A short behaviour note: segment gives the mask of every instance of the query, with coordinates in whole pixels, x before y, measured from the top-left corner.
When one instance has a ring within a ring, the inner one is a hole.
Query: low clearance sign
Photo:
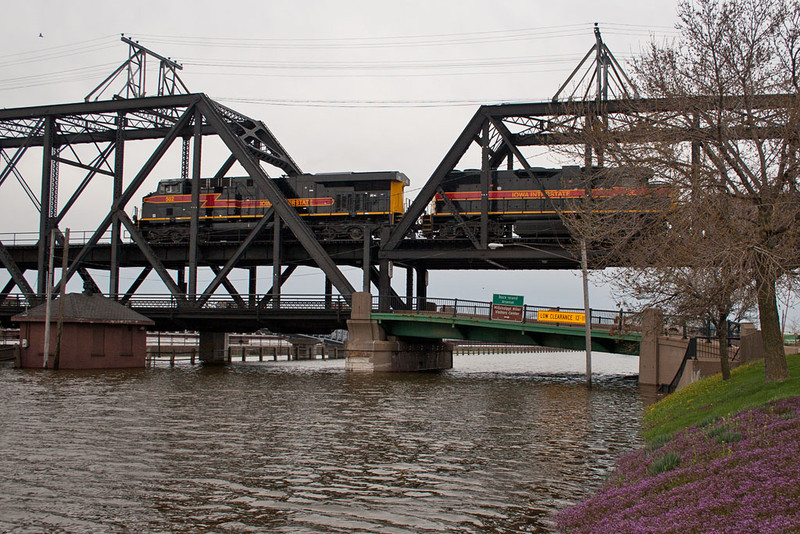
[[[569,312],[565,312],[554,310],[542,310],[538,312],[538,321],[543,322],[568,323],[571,324],[585,324],[585,313]]]

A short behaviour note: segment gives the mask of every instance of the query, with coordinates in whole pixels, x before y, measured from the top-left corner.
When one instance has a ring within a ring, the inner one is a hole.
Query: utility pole
[[[66,293],[66,288],[67,280],[66,280],[68,261],[69,249],[69,241],[70,231],[68,227],[65,231],[64,237],[62,263],[62,278],[60,286],[60,290],[58,310],[57,331],[56,345],[54,354],[53,369],[58,369],[59,367],[62,339],[64,312],[64,304]]]
[[[55,234],[55,228],[53,228],[50,233],[49,259],[48,268],[46,276],[46,296],[44,344],[43,355],[43,369],[47,369],[49,356],[50,344],[50,331],[51,309],[51,303],[53,284],[54,256]]]

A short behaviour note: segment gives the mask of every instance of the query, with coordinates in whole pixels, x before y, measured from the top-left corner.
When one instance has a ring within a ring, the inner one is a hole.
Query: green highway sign
[[[524,298],[523,296],[512,295],[498,294],[493,294],[493,305],[516,306],[523,306]]]

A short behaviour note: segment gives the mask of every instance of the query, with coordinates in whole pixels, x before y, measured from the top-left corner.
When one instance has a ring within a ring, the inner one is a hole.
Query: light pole
[[[585,240],[581,239],[581,263],[585,324],[586,378],[586,384],[587,388],[592,388],[591,344],[591,311],[589,305],[588,276],[588,263],[586,243]],[[574,257],[556,253],[523,243],[512,243],[508,244],[498,243],[488,243],[487,248],[491,250],[495,250],[509,246],[516,246],[526,248],[565,259],[574,259]]]

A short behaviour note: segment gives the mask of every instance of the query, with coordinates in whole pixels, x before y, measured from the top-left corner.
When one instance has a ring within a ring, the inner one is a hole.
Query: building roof
[[[122,324],[153,325],[154,321],[114,301],[110,300],[99,294],[92,294],[70,293],[64,296],[64,322],[79,323]],[[46,304],[43,304],[12,317],[12,321],[19,322],[44,322],[46,315]],[[59,298],[53,301],[51,308],[51,322],[58,321]]]

